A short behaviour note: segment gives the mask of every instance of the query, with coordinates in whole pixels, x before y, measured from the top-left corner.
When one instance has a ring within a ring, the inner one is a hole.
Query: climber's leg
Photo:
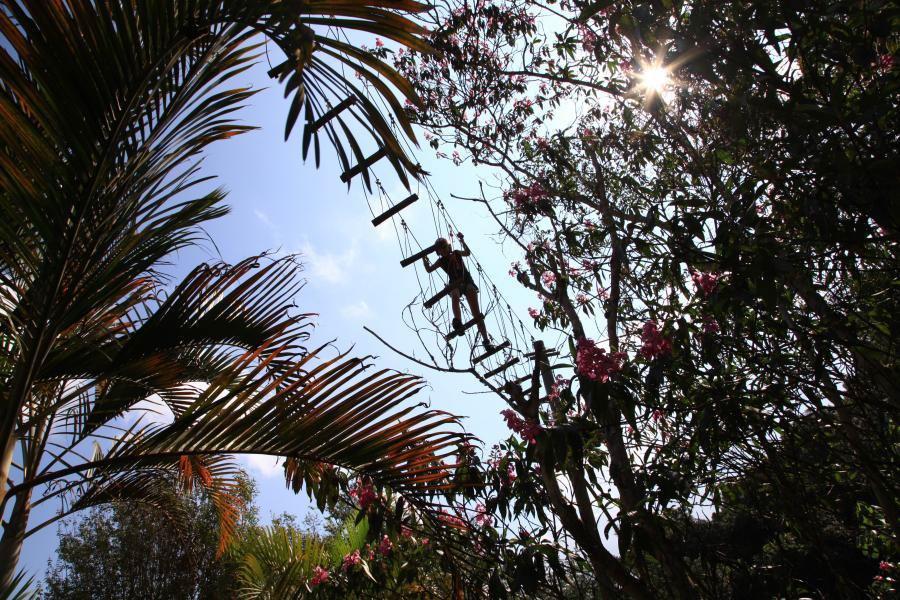
[[[451,304],[453,315],[452,328],[457,331],[462,329],[460,298],[460,292],[459,288],[456,288],[451,291]]]
[[[484,320],[479,307],[478,294],[477,288],[470,286],[466,291],[466,297],[472,313],[473,317],[478,317],[477,326],[482,338],[482,343],[487,344],[489,343],[489,339]]]

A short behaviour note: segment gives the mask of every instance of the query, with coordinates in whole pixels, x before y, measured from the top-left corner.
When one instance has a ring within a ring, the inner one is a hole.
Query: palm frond
[[[115,342],[99,348],[90,347],[47,362],[55,368],[41,374],[45,381],[87,381],[70,391],[77,400],[68,409],[62,392],[54,410],[65,416],[70,409],[75,416],[59,420],[60,433],[69,428],[72,439],[58,454],[72,453],[84,439],[96,438],[140,402],[155,401],[171,407],[172,423],[133,423],[124,429],[113,429],[110,447],[100,456],[84,457],[74,464],[53,460],[10,491],[14,493],[53,482],[74,494],[73,509],[121,498],[153,498],[153,488],[160,478],[177,475],[203,484],[221,510],[224,532],[228,533],[229,463],[214,458],[223,455],[264,454],[286,458],[289,484],[306,483],[308,491],[326,504],[334,500],[337,487],[323,485],[326,464],[348,469],[391,488],[425,511],[433,511],[441,494],[455,487],[452,475],[460,445],[468,439],[455,416],[436,410],[423,410],[410,401],[423,386],[422,379],[388,370],[373,371],[364,359],[327,355],[328,345],[309,350],[302,345],[308,338],[306,315],[292,315],[290,301],[298,285],[296,264],[291,256],[276,260],[254,257],[234,266],[210,265],[199,267],[159,303],[144,302],[142,316],[129,320],[126,328],[115,327]]]
[[[328,562],[328,550],[325,544],[315,536],[307,535],[285,527],[272,526],[254,529],[243,539],[233,553],[239,564],[238,573],[240,588],[240,597],[247,599],[275,599],[300,597],[307,589],[306,585],[315,567]]]

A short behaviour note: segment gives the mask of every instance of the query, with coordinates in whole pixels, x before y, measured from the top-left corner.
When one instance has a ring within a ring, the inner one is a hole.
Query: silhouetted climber
[[[447,239],[439,237],[434,244],[435,251],[440,257],[432,266],[427,257],[423,257],[426,270],[430,273],[440,267],[449,275],[449,285],[454,286],[451,292],[453,317],[452,326],[457,333],[461,333],[464,328],[461,318],[460,295],[465,294],[485,347],[489,351],[493,349],[484,322],[484,318],[480,311],[478,297],[478,288],[465,266],[463,258],[471,254],[462,233],[457,233],[457,237],[462,244],[463,250],[452,250]]]

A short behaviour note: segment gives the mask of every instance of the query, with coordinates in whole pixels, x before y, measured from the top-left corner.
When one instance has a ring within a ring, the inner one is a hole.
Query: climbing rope
[[[494,378],[492,385],[501,388],[504,382],[521,380],[531,374],[528,356],[534,340],[528,332],[523,321],[514,315],[511,306],[473,252],[464,261],[478,288],[479,309],[494,346],[492,352],[485,348],[476,324],[467,327],[461,335],[453,333],[450,294],[435,302],[434,298],[447,289],[446,275],[440,269],[428,274],[420,257],[431,254],[433,240],[440,237],[447,239],[452,246],[459,229],[427,174],[416,179],[414,193],[402,199],[394,199],[376,177],[374,193],[363,187],[366,202],[376,227],[391,227],[404,260],[401,264],[405,268],[411,267],[420,292],[401,310],[401,317],[406,327],[413,331],[431,364],[438,368],[461,369],[476,368],[481,378]],[[428,203],[432,225],[431,237],[423,243],[410,228],[402,213],[407,207],[423,200]],[[362,88],[369,101],[380,104],[384,114],[391,115],[389,122],[397,138],[411,156],[415,152],[405,135],[400,134],[391,109],[380,94],[370,94],[370,83],[363,81]],[[385,154],[380,150],[342,175],[344,182],[365,171]],[[461,294],[462,323],[468,324],[474,320],[465,297]],[[338,113],[344,100],[339,100],[338,104],[326,112],[320,109],[319,123]],[[345,31],[336,31],[348,41]],[[341,72],[347,76],[342,63]]]

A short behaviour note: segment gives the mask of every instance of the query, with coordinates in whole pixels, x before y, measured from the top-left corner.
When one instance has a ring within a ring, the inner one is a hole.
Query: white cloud
[[[131,416],[130,423],[140,417],[142,425],[154,424],[157,425],[168,425],[174,421],[174,414],[158,395],[154,394],[140,401],[133,406],[129,414]]]
[[[251,454],[242,456],[244,462],[252,473],[264,478],[268,478],[279,477],[283,475],[283,468],[277,457],[266,455]]]
[[[313,283],[322,282],[334,284],[346,281],[348,277],[348,271],[355,266],[358,254],[355,242],[341,254],[319,253],[309,241],[305,241],[301,247],[301,260],[306,266],[310,275],[310,279]]]
[[[343,317],[347,319],[363,319],[371,316],[372,312],[368,304],[362,300],[356,303],[347,305],[341,308],[340,312]]]
[[[254,208],[254,213],[257,218],[267,227],[272,230],[277,229],[268,214],[264,212]]]

